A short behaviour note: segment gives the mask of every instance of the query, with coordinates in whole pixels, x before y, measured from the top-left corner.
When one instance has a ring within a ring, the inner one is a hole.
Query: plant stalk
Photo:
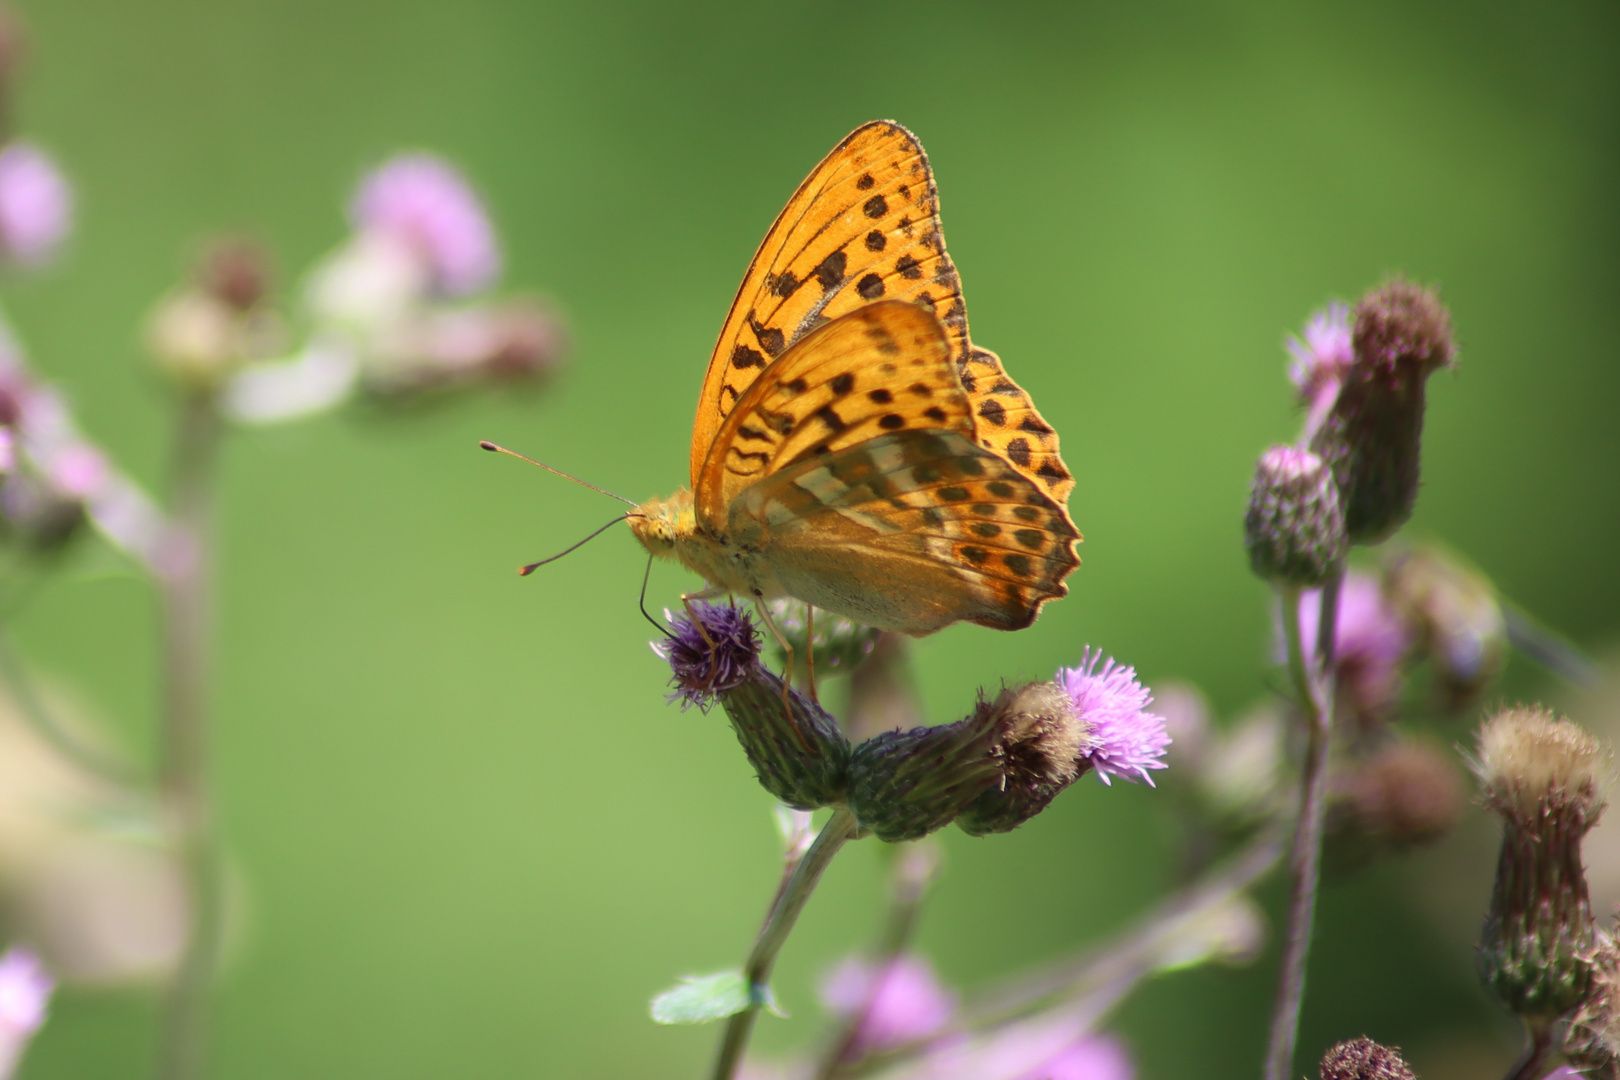
[[[214,395],[195,391],[183,400],[178,418],[171,477],[171,517],[157,578],[162,598],[164,705],[159,783],[162,800],[173,826],[185,880],[189,914],[187,941],[168,990],[159,1048],[158,1075],[162,1080],[199,1080],[204,1074],[210,996],[220,953],[223,922],[222,864],[211,792],[209,761],[209,668],[212,615],[210,548],[216,467],[222,429]]]
[[[1318,888],[1326,802],[1327,770],[1333,703],[1337,696],[1330,664],[1322,663],[1313,678],[1313,663],[1304,653],[1300,623],[1300,589],[1290,586],[1282,591],[1283,619],[1290,674],[1298,696],[1307,736],[1297,823],[1290,858],[1291,882],[1281,975],[1274,1007],[1264,1071],[1265,1080],[1288,1080],[1297,1037]],[[1331,657],[1339,591],[1337,579],[1322,589],[1318,644],[1319,657]]]
[[[842,846],[857,833],[858,824],[852,812],[839,805],[776,898],[743,970],[755,1001],[728,1019],[712,1075],[715,1080],[732,1080],[740,1064],[776,958],[825,870]]]

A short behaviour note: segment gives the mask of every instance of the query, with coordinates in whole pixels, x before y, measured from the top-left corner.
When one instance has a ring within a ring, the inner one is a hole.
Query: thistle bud
[[[1005,831],[1034,815],[1077,775],[1084,735],[1066,695],[1051,684],[1034,684],[1016,689],[1004,689],[992,703],[981,699],[973,715],[953,724],[882,733],[858,746],[851,759],[848,803],[863,827],[889,842],[918,839],[975,808],[963,827],[976,832]],[[1002,802],[974,807],[976,799],[995,788]]]
[[[1288,446],[1275,446],[1261,456],[1255,473],[1245,523],[1245,541],[1253,571],[1263,579],[1279,584],[1306,587],[1318,586],[1342,570],[1346,545],[1344,520],[1337,487],[1332,472],[1315,453]]]
[[[1080,755],[1091,731],[1079,717],[1068,694],[1053,682],[1033,683],[1017,691],[1004,690],[991,709],[998,712],[1009,735],[998,751],[1002,770],[1001,782],[980,794],[957,818],[957,825],[972,836],[1008,832],[1038,814],[1091,764]]]
[[[763,788],[793,809],[808,810],[831,804],[842,797],[850,756],[849,745],[834,719],[817,706],[789,690],[785,707],[783,682],[759,664],[759,635],[747,613],[733,605],[693,604],[697,622],[685,616],[672,619],[672,635],[653,647],[670,664],[676,689],[670,698],[705,711],[719,700]]]
[[[1483,802],[1503,819],[1503,841],[1480,953],[1483,979],[1513,1012],[1529,1020],[1548,1021],[1582,1004],[1590,987],[1591,957],[1596,938],[1581,855],[1581,839],[1597,820],[1604,806],[1600,789],[1608,763],[1604,747],[1582,729],[1542,708],[1520,706],[1503,712],[1486,722],[1480,731],[1476,769],[1483,785]]]
[[[1356,308],[1352,341],[1354,361],[1345,373],[1335,401],[1310,440],[1310,448],[1330,464],[1342,496],[1346,533],[1350,543],[1372,544],[1385,538],[1408,519],[1415,503],[1420,475],[1420,451],[1426,380],[1438,368],[1452,365],[1454,350],[1449,314],[1431,291],[1398,279],[1370,292]]]
[[[1420,547],[1394,555],[1384,567],[1385,593],[1410,626],[1421,653],[1429,656],[1444,707],[1454,712],[1468,708],[1489,686],[1503,666],[1507,651],[1507,622],[1491,583],[1486,577],[1436,547]]]
[[[1364,1036],[1359,1038],[1340,1043],[1329,1050],[1322,1059],[1319,1072],[1320,1080],[1416,1080],[1416,1076],[1400,1055],[1397,1048],[1385,1047]]]
[[[816,676],[849,673],[872,654],[879,631],[826,611],[817,611],[812,619],[807,605],[799,601],[784,598],[770,603],[771,614],[783,636],[792,648],[797,668],[807,669],[806,656],[811,657]],[[785,663],[786,657],[778,645],[777,653]]]

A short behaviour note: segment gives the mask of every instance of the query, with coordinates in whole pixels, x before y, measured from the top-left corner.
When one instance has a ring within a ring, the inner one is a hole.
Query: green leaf
[[[755,987],[752,994],[743,973],[737,969],[703,976],[682,976],[677,986],[656,996],[651,1003],[650,1012],[653,1020],[661,1024],[701,1024],[724,1018],[756,1005],[767,1009],[777,1016],[786,1016],[777,1006],[774,997],[768,986]]]

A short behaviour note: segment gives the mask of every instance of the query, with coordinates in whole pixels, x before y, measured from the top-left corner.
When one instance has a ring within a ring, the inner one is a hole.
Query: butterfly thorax
[[[697,521],[692,492],[683,488],[667,498],[653,498],[638,506],[627,518],[634,537],[654,556],[674,560],[703,577],[710,585],[746,596],[762,595],[769,599],[781,595],[782,590],[751,548],[733,542],[730,538],[713,534]]]

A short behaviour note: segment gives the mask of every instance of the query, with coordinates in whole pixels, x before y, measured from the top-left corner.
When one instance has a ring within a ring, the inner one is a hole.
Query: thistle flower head
[[[447,295],[466,295],[491,284],[499,269],[500,257],[492,227],[481,204],[462,175],[446,161],[425,153],[394,157],[364,179],[350,214],[357,229],[385,234],[411,247],[426,264],[436,286]]]
[[[1335,1045],[1323,1056],[1319,1072],[1320,1080],[1415,1080],[1415,1075],[1402,1058],[1397,1048],[1385,1047],[1364,1036]]]
[[[0,251],[16,263],[31,266],[47,262],[56,252],[72,226],[72,197],[70,188],[50,157],[36,147],[24,142],[14,142],[0,150]]]
[[[1278,585],[1317,586],[1341,571],[1346,547],[1345,525],[1337,486],[1331,471],[1321,458],[1307,450],[1290,446],[1274,446],[1262,455],[1257,465],[1245,520],[1245,543],[1254,573]]]
[[[1355,360],[1345,372],[1331,404],[1305,433],[1310,449],[1330,464],[1341,493],[1349,542],[1371,544],[1386,538],[1410,517],[1418,492],[1426,380],[1435,369],[1451,364],[1454,352],[1449,316],[1433,292],[1397,279],[1371,292],[1357,305],[1352,341]]]
[[[1581,842],[1604,808],[1601,788],[1608,770],[1608,755],[1600,744],[1582,729],[1542,708],[1521,706],[1504,711],[1487,721],[1480,732],[1475,766],[1483,785],[1485,803],[1503,818],[1503,835],[1493,892],[1479,954],[1485,983],[1516,1014],[1534,1020],[1548,1021],[1586,1002],[1592,979],[1592,954],[1599,937],[1593,921],[1581,854]]]
[[[675,691],[669,700],[681,702],[683,708],[695,706],[706,712],[716,696],[741,684],[756,667],[760,649],[759,635],[747,611],[732,604],[720,605],[698,601],[690,607],[697,621],[687,615],[666,616],[671,625],[671,636],[652,644],[653,650],[670,664]]]
[[[1599,741],[1571,721],[1556,718],[1551,711],[1539,706],[1520,706],[1500,712],[1481,728],[1475,767],[1483,785],[1485,802],[1500,813],[1528,820],[1538,819],[1551,807],[1576,807],[1588,823],[1594,823],[1603,804],[1602,789],[1608,767],[1608,755]]]
[[[1152,786],[1153,782],[1148,770],[1167,767],[1161,759],[1171,741],[1162,718],[1146,710],[1152,701],[1151,692],[1138,681],[1133,667],[1119,665],[1087,646],[1079,666],[1060,670],[1055,681],[1068,695],[1079,719],[1090,732],[1081,754],[1106,786],[1116,777],[1134,782],[1139,778]]]
[[[820,983],[820,998],[833,1015],[846,1019],[860,1018],[851,1051],[854,1056],[887,1050],[932,1036],[944,1028],[956,1011],[956,995],[939,981],[929,961],[916,954],[904,954],[883,965],[851,957],[838,965]]]

